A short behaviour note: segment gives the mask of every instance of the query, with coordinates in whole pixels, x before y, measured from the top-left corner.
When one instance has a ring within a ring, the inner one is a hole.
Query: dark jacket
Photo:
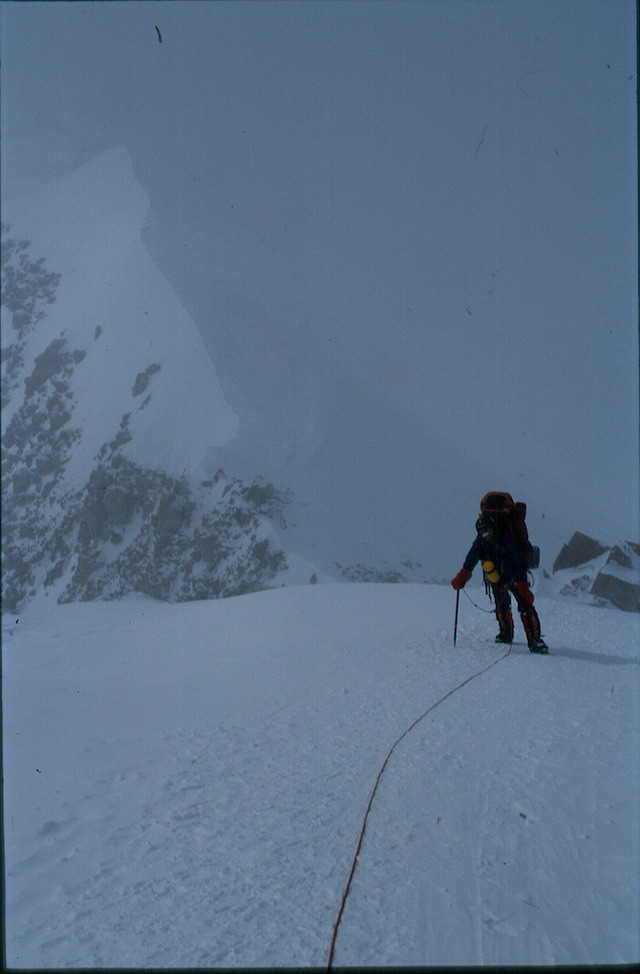
[[[494,563],[502,579],[508,582],[527,580],[526,566],[522,555],[514,539],[509,535],[504,535],[493,541],[488,541],[478,535],[467,555],[463,565],[465,569],[472,572],[478,562],[490,561]]]

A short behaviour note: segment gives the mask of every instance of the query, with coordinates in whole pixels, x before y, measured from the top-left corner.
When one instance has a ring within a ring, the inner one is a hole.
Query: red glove
[[[472,576],[471,572],[463,568],[452,580],[451,583],[454,589],[458,591],[463,588],[466,583]]]

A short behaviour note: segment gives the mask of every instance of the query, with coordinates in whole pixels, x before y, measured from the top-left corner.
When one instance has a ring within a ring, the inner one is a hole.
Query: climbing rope
[[[369,815],[379,783],[394,751],[404,738],[427,716],[441,704],[472,681],[486,672],[510,655],[512,648],[510,644],[507,651],[489,664],[465,679],[430,706],[427,710],[411,723],[392,745],[378,773],[371,793],[362,824],[355,853],[337,917],[334,926],[329,955],[327,971],[332,972],[334,955],[338,932],[356,869],[359,855],[362,845]]]
[[[493,614],[495,609],[487,609],[483,608],[476,603],[469,595],[465,589],[462,589],[463,593],[471,603],[474,607],[483,612]],[[489,591],[488,593],[490,599],[491,597]]]

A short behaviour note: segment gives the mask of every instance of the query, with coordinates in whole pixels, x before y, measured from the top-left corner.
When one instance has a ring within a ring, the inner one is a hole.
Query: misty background
[[[3,221],[35,192],[115,146],[123,146],[152,205],[140,231],[145,246],[195,322],[229,404],[239,418],[239,432],[226,446],[210,448],[202,467],[250,477],[258,473],[294,491],[293,535],[300,550],[316,564],[361,560],[382,564],[415,557],[437,578],[456,571],[470,543],[480,497],[489,489],[505,489],[528,502],[530,533],[549,563],[574,529],[608,541],[640,537],[638,502],[638,380],[636,10],[634,2],[347,2],[340,2],[4,3],[1,8]]]

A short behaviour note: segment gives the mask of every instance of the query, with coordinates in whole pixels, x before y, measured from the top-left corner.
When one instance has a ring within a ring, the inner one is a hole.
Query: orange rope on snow
[[[332,971],[334,955],[338,932],[355,872],[360,851],[362,846],[368,818],[380,780],[395,749],[410,732],[419,723],[438,706],[469,683],[493,667],[510,655],[512,648],[510,644],[508,651],[488,665],[468,677],[433,704],[422,714],[399,736],[390,749],[384,761],[376,778],[368,803],[362,824],[354,857],[334,927],[327,968],[328,972]]]

